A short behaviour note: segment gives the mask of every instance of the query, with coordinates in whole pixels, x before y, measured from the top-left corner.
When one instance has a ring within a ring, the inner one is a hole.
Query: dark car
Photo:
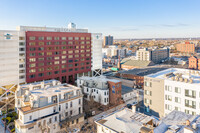
[[[132,105],[131,104],[127,104],[126,107],[130,109],[132,109]]]

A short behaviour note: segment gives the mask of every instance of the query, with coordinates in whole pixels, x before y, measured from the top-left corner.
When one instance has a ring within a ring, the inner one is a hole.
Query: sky
[[[115,39],[134,38],[157,38],[196,37],[200,37],[200,12],[199,8],[200,4],[200,0],[0,0],[0,30],[13,30],[17,28],[15,27],[20,25],[33,26],[38,26],[61,27],[67,27],[68,22],[74,22],[77,26],[77,28],[88,28],[89,32],[102,33],[105,35],[113,35]]]

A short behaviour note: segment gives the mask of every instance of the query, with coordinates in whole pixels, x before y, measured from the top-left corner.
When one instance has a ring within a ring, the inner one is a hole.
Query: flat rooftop
[[[154,73],[167,69],[169,68],[152,67],[153,68],[149,67],[151,68],[137,68],[129,70],[118,71],[120,72],[118,73],[127,74],[137,75],[140,76],[144,76]]]
[[[124,109],[118,110],[118,111],[111,114],[107,116],[102,119],[97,121],[97,123],[99,123],[117,132],[124,133],[138,133],[140,132],[140,128],[144,126],[142,125],[145,124],[152,120],[154,120],[154,118],[138,112],[132,112],[132,110],[125,108]]]
[[[185,84],[184,79],[186,79],[189,81],[186,83],[190,83],[190,80],[192,80],[192,84],[199,84],[200,86],[200,71],[196,70],[183,69],[179,68],[171,68],[161,71],[151,74],[150,74],[145,77],[148,77],[167,80],[173,81],[176,81],[176,76],[177,77],[180,79],[181,77],[183,80],[183,84],[184,82]],[[175,79],[173,80],[172,77],[174,77]],[[180,80],[176,82],[181,82]]]
[[[90,81],[88,80],[95,81],[99,81],[97,82],[101,81],[99,82],[105,82],[110,81],[115,83],[122,82],[120,80],[112,79],[110,79],[105,76],[101,75],[102,76],[93,77],[83,76],[78,78],[80,79]]]
[[[40,89],[30,90],[31,95],[35,96],[44,97],[48,97],[54,95],[56,95],[56,93],[61,93],[61,94],[63,93],[70,92],[77,89],[77,90],[80,88],[67,84],[59,84],[61,85],[52,86],[45,88]]]
[[[133,91],[134,89],[134,88],[123,85],[122,86],[122,90],[121,91],[122,95]]]

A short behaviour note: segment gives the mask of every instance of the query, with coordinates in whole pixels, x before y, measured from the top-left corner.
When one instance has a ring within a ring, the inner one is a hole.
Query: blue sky
[[[88,28],[90,32],[104,33],[102,35],[112,35],[116,38],[147,38],[170,37],[200,37],[200,12],[199,8],[200,4],[200,0],[0,0],[0,29],[15,29],[16,26],[20,25],[43,26],[62,27],[66,27],[69,22],[73,22],[76,23],[78,28]]]

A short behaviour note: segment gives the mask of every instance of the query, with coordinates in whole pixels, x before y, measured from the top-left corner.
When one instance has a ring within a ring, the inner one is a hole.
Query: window
[[[79,106],[81,103],[81,99],[79,99]]]
[[[81,37],[80,40],[85,40],[85,37]]]
[[[79,37],[75,37],[75,40],[79,40]]]
[[[35,78],[35,74],[31,75],[30,74],[29,78]]]
[[[43,73],[39,73],[38,75],[39,77],[43,77],[45,75]]]
[[[34,128],[34,125],[33,127],[29,127],[28,130],[30,130]]]
[[[55,123],[57,120],[57,116],[55,116]]]
[[[52,119],[50,117],[49,119],[49,123],[51,124],[52,123]]]
[[[73,58],[73,55],[68,55],[68,58]]]
[[[65,112],[65,117],[69,116],[68,115],[68,112]]]
[[[66,70],[62,70],[62,73],[66,73]]]
[[[196,98],[196,91],[194,91],[186,89],[185,92],[185,96],[187,97]]]
[[[68,67],[73,67],[73,64],[69,64]]]
[[[38,125],[39,128],[41,126],[41,122],[39,122]]]
[[[54,107],[53,110],[54,114],[56,111],[56,107]]]
[[[32,116],[29,116],[29,120],[32,120]]]
[[[59,37],[54,37],[54,40],[59,40]]]
[[[38,40],[44,40],[44,37],[38,37]]]
[[[177,93],[181,93],[181,88],[177,87],[175,87],[175,92]]]
[[[70,63],[71,63],[74,61],[72,60],[67,61]]]
[[[59,64],[59,61],[55,61],[54,64]]]
[[[61,40],[66,40],[66,37],[62,37]]]
[[[48,42],[45,44],[50,45],[51,45],[51,42]]]
[[[191,108],[196,109],[196,102],[194,101],[189,100],[185,99],[185,106]]]
[[[59,105],[59,111],[61,111],[61,105]]]
[[[175,107],[176,112],[177,111],[181,111],[180,107]]]
[[[181,99],[179,97],[175,97],[175,102],[177,103],[181,103]]]
[[[70,114],[71,116],[73,113],[71,109]]]
[[[39,52],[38,55],[40,56],[44,56],[44,52]]]
[[[47,37],[47,40],[52,40],[52,37]]]
[[[66,105],[66,109],[68,109],[68,103],[64,104]]]
[[[29,48],[30,51],[35,51],[37,49],[35,48]]]
[[[54,74],[59,74],[59,71],[54,71]]]
[[[29,40],[35,40],[35,37],[29,37]]]
[[[35,46],[35,42],[29,42],[29,46]]]
[[[68,40],[73,40],[73,37],[68,37]]]
[[[36,69],[31,69],[30,68],[29,73],[33,73],[36,72]]]
[[[35,67],[36,66],[35,62],[34,64],[30,64],[29,67]]]
[[[81,114],[81,107],[79,107],[79,114]]]
[[[70,103],[70,107],[74,106],[73,105],[72,100]]]

